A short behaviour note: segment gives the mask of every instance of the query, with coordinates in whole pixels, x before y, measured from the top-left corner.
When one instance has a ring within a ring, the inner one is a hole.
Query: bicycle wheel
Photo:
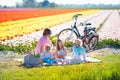
[[[72,29],[68,28],[63,30],[58,34],[58,39],[61,39],[64,43],[67,42],[73,42],[76,38],[77,40],[77,34],[74,30],[73,32]]]
[[[93,36],[90,40],[89,42],[89,46],[91,50],[94,50],[96,47],[98,43],[98,37],[97,36]]]

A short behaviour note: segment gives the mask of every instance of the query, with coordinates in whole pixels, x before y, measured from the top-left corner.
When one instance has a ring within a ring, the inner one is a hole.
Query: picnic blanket
[[[95,58],[89,57],[88,57],[85,59],[89,62],[100,62],[103,61]]]
[[[25,66],[29,67],[36,66],[50,66],[52,64],[42,63],[44,64],[39,64],[40,58],[38,57],[33,56],[35,55],[29,54],[27,55],[26,56],[25,54],[24,59],[15,59],[16,61],[21,62],[25,64]],[[101,62],[103,60],[96,59],[98,58],[86,57],[86,61],[89,62]],[[69,56],[65,57],[70,60],[71,57]],[[60,63],[58,64],[56,65],[63,65]],[[54,63],[53,65],[55,65]],[[81,59],[82,59],[82,58],[81,57]]]
[[[98,58],[86,57],[86,61],[89,62],[101,62],[103,60],[96,59]],[[72,58],[69,56],[65,57],[70,60]],[[82,60],[84,59],[82,58],[81,58]]]

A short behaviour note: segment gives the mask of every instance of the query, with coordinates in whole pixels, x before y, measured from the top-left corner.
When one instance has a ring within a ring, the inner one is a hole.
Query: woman
[[[41,55],[42,52],[45,51],[45,47],[49,45],[52,46],[52,44],[50,40],[49,39],[51,32],[51,30],[47,28],[46,28],[43,33],[43,36],[40,38],[38,43],[35,49],[38,54]],[[32,55],[28,55],[24,57],[24,64],[30,66],[36,66],[40,64],[38,63],[42,64],[43,61],[39,58],[36,58],[36,57]]]
[[[38,54],[40,55],[42,52],[43,50],[44,52],[45,48],[47,45],[52,46],[52,43],[49,38],[51,34],[51,30],[47,28],[46,28],[43,33],[43,36],[40,38],[38,43],[35,49]]]

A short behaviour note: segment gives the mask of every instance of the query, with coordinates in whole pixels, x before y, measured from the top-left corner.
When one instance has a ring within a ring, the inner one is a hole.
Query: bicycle
[[[96,47],[98,43],[99,36],[96,32],[96,28],[91,26],[91,23],[84,23],[80,22],[80,25],[84,27],[84,29],[83,33],[84,33],[82,37],[78,29],[76,23],[77,25],[78,16],[82,16],[82,14],[77,14],[73,16],[74,21],[73,26],[70,27],[72,28],[68,28],[61,30],[63,31],[60,31],[58,35],[58,39],[60,39],[64,42],[72,42],[76,39],[81,39],[83,43],[83,46],[86,50],[87,53],[89,50],[95,50]]]

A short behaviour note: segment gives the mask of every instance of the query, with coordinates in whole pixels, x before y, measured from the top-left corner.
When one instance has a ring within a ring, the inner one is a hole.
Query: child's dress
[[[60,56],[64,56],[63,58],[59,58],[58,57],[57,62],[62,62],[62,64],[68,64],[68,59],[65,58],[66,54],[65,54],[64,50],[60,49],[62,50],[59,50],[57,55]]]
[[[42,54],[40,58],[42,59],[43,63],[53,64],[56,63],[56,60],[53,59],[53,54],[50,52],[42,51]]]
[[[65,56],[65,54],[64,50],[59,50],[58,52],[58,56]]]
[[[71,55],[70,64],[78,64],[82,62],[82,61],[85,62],[86,62],[86,53],[83,47],[78,47],[75,45],[73,45],[72,50],[73,50],[73,54]],[[84,59],[81,59],[81,55],[83,58]]]

